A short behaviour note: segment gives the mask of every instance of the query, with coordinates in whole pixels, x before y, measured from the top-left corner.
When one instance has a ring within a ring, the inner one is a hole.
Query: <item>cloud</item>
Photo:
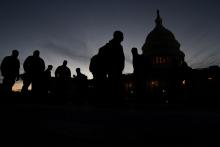
[[[205,50],[206,49],[201,50],[190,59],[192,59],[191,62],[193,63],[190,65],[196,68],[206,67],[208,66],[215,65],[219,65],[220,63],[219,59],[220,57],[220,49],[218,46],[217,48],[208,50],[207,49]]]
[[[88,50],[89,50],[85,42],[81,41],[74,39],[76,40],[72,40],[72,42],[68,42],[57,40],[51,40],[45,43],[44,43],[42,47],[46,49],[49,52],[55,53],[61,56],[62,56],[73,59],[80,60],[88,60],[90,58],[89,55]]]

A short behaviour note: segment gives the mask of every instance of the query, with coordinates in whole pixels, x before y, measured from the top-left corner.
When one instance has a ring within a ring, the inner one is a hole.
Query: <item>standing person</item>
[[[62,65],[57,67],[57,69],[55,71],[55,77],[58,78],[63,79],[67,79],[71,77],[71,72],[69,68],[70,67],[67,67],[68,62],[66,61],[68,60],[64,60]]]
[[[51,71],[53,68],[53,66],[52,65],[48,65],[47,69],[44,71],[44,73],[45,77],[50,78],[51,78]]]
[[[87,101],[88,99],[87,100],[88,92],[88,85],[87,76],[81,73],[81,69],[80,68],[76,68],[76,74],[77,74],[74,78],[76,89],[76,93],[77,101],[81,103],[83,103]]]
[[[100,83],[104,81],[105,81],[105,80],[107,77],[107,73],[105,67],[106,69],[105,65],[106,66],[102,60],[101,57],[100,53],[98,54],[93,56],[90,61],[89,69],[93,76],[93,78],[96,84],[100,82]]]
[[[110,88],[111,92],[110,93],[112,96],[112,98],[121,97],[123,96],[122,78],[122,74],[124,67],[125,62],[125,58],[123,50],[123,46],[121,44],[124,38],[123,33],[120,31],[115,31],[113,35],[113,39],[111,40],[105,45],[99,49],[99,53],[103,53],[100,55],[102,56],[101,58],[105,64],[106,66],[107,75],[110,83]]]
[[[33,93],[37,94],[43,92],[41,91],[42,89],[41,85],[42,83],[43,85],[42,80],[43,73],[45,69],[45,65],[44,61],[40,56],[40,52],[39,50],[35,50],[33,53],[33,55],[26,58],[26,60],[24,62],[23,67],[25,72],[23,76],[23,83],[22,92],[27,92],[28,90],[29,85],[32,83],[32,89]]]
[[[1,73],[4,78],[3,79],[3,91],[8,94],[12,92],[12,88],[16,80],[19,80],[19,76],[20,62],[18,58],[19,52],[17,50],[13,50],[11,56],[6,56],[3,60],[1,64]]]
[[[121,44],[124,38],[123,33],[120,31],[115,31],[113,35],[113,39],[111,40],[105,45],[99,49],[99,53],[101,53],[102,59],[105,60],[106,68],[108,77],[111,79],[120,79],[122,75],[122,70],[123,72],[125,62],[125,58],[123,50],[123,46]]]
[[[107,70],[106,65],[104,61],[103,53],[101,52],[99,52],[99,53],[93,56],[90,61],[89,69],[93,76],[93,85],[92,94],[94,95],[92,99],[90,99],[90,103],[91,102],[94,104],[102,104],[107,99],[103,99],[103,97],[106,97],[107,89],[108,91],[107,76]],[[101,49],[100,51],[102,51]]]
[[[70,93],[68,93],[70,89],[71,75],[71,71],[67,66],[67,62],[68,64],[67,60],[64,60],[62,65],[56,68],[58,69],[55,70],[56,86],[56,92],[57,96],[61,97],[62,96],[66,97]]]
[[[44,84],[42,85],[44,90],[44,94],[46,95],[50,94],[48,93],[51,92],[52,88],[52,82],[51,71],[53,68],[53,66],[52,65],[48,65],[47,69],[44,71],[43,78]]]
[[[76,72],[77,74],[75,78],[81,80],[87,80],[87,76],[81,73],[81,69],[80,68],[76,68]]]

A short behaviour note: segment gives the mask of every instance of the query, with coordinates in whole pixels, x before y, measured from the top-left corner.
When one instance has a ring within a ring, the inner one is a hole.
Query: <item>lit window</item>
[[[169,63],[169,57],[165,56],[159,57],[160,56],[155,56],[153,59],[153,64],[165,64]]]
[[[163,62],[165,65],[166,61],[166,58],[164,56],[163,58]]]
[[[158,87],[159,85],[159,81],[155,80],[151,80],[153,81],[150,81],[150,86],[153,87]]]

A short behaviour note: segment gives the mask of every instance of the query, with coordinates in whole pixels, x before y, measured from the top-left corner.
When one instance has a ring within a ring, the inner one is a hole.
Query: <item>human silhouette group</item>
[[[47,69],[43,59],[41,58],[39,50],[35,50],[32,55],[28,56],[25,60],[23,64],[24,73],[19,73],[20,69],[19,52],[18,50],[12,50],[12,54],[6,57],[2,60],[0,68],[3,78],[3,82],[0,90],[0,94],[6,97],[13,95],[12,88],[17,80],[22,79],[23,81],[23,85],[20,93],[25,96],[30,95],[38,98],[49,97],[60,102],[61,100],[65,102],[82,103],[88,102],[98,104],[123,104],[126,96],[125,83],[125,76],[122,74],[125,66],[125,58],[123,48],[121,44],[124,38],[122,31],[115,31],[113,34],[113,38],[107,43],[100,47],[95,55],[91,57],[89,69],[93,76],[93,80],[88,80],[86,75],[82,73],[80,68],[76,68],[76,75],[71,76],[71,71],[68,65],[68,61],[64,59],[62,64],[55,69],[55,77],[51,77],[51,72],[54,67],[51,65],[47,65]],[[185,79],[185,80],[174,78],[171,84],[171,88],[167,90],[166,87],[154,89],[157,84],[151,81],[151,90],[156,93],[152,93],[146,87],[146,81],[148,62],[145,62],[144,56],[138,54],[138,49],[134,47],[131,51],[133,58],[133,73],[129,80],[132,80],[132,86],[130,90],[129,96],[135,97],[135,103],[145,103],[145,100],[151,100],[147,102],[165,103],[168,97],[171,102],[178,97],[183,98],[187,101],[192,98],[190,101],[197,103],[196,97],[200,97],[200,101],[202,101],[201,97],[211,96],[216,99],[212,100],[218,103],[219,99],[214,95],[218,95],[219,90],[220,68],[217,67],[209,68],[203,71],[189,69],[187,65],[183,66],[183,70],[178,71]],[[207,103],[207,99],[205,98],[202,102]],[[31,91],[27,88],[32,85]],[[210,103],[214,103],[211,100]]]
[[[44,61],[40,56],[40,50],[35,50],[32,55],[28,56],[25,60],[23,64],[24,73],[20,74],[20,62],[18,58],[19,54],[19,50],[13,50],[11,55],[4,58],[1,64],[1,71],[3,78],[2,91],[5,95],[12,93],[12,88],[16,80],[23,79],[23,85],[21,91],[21,93],[25,94],[29,93],[28,87],[32,84],[32,88],[31,93],[35,96],[40,96],[47,95],[52,93],[54,96],[67,98],[73,94],[77,97],[84,97],[88,96],[89,89],[89,85],[88,80],[86,75],[82,74],[80,68],[76,68],[77,75],[71,76],[71,71],[67,65],[69,61],[64,60],[62,65],[58,66],[55,71],[55,77],[51,76],[52,65],[48,65],[47,70]],[[91,93],[96,95],[98,101],[105,96],[107,91],[110,95],[108,96],[115,100],[118,97],[122,97],[123,91],[122,78],[122,74],[125,64],[125,58],[123,50],[123,46],[121,44],[124,38],[122,31],[115,31],[111,40],[103,46],[99,48],[98,53],[92,57],[90,62],[89,69],[93,76],[92,91]]]

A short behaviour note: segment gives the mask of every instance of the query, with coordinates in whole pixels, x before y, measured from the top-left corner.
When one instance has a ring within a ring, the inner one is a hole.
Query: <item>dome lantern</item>
[[[160,17],[160,13],[158,9],[157,12],[157,18],[155,20],[156,26],[162,26],[162,18]]]

